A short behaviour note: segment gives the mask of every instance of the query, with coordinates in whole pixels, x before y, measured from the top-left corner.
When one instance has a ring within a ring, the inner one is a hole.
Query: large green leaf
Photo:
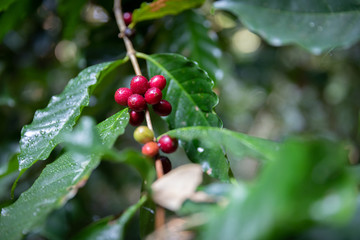
[[[99,147],[96,143],[98,142],[96,134],[93,131],[89,133],[88,126],[92,126],[88,119],[84,119],[80,124],[73,136],[81,141],[81,136],[85,136],[88,144],[93,146],[93,151],[89,153],[85,153],[81,150],[72,149],[61,156],[52,163],[47,165],[33,185],[27,191],[23,193],[15,203],[1,210],[0,223],[0,236],[6,240],[20,239],[22,235],[27,233],[35,226],[42,223],[51,211],[62,206],[71,198],[76,194],[78,188],[84,185],[93,170],[98,166],[101,157],[103,153],[98,151]],[[112,116],[101,123],[97,127],[97,131],[100,135],[101,143],[103,148],[111,148],[118,136],[124,133],[124,130],[128,123],[129,116],[127,108]]]
[[[120,152],[119,152],[112,150],[108,150],[107,152],[106,150],[104,157],[108,160],[119,163],[123,163],[133,167],[138,171],[144,182],[146,188],[149,190],[152,183],[155,179],[155,172],[154,163],[153,159],[148,158],[141,154],[140,152],[132,150],[124,150]]]
[[[127,61],[127,57],[125,59],[112,62],[103,63],[95,65],[83,70],[77,77],[71,80],[61,94],[52,97],[47,107],[44,109],[36,111],[34,117],[33,122],[22,129],[20,144],[20,153],[18,158],[19,162],[19,170],[24,171],[37,161],[46,159],[57,144],[63,141],[63,136],[65,132],[70,132],[80,115],[83,108],[89,104],[89,96],[106,75],[108,73],[119,65]]]
[[[274,46],[278,46],[295,43],[317,54],[329,49],[337,47],[347,47],[357,42],[360,38],[360,7],[358,1],[348,0],[339,1],[335,0],[316,1],[308,0],[303,1],[289,0],[223,0],[215,3],[216,8],[230,11],[241,19],[245,26],[257,33]]]
[[[180,128],[170,131],[166,133],[183,141],[187,142],[196,140],[202,143],[203,149],[198,149],[204,153],[210,150],[214,147],[219,146],[229,153],[237,157],[242,158],[246,156],[251,157],[257,158],[260,160],[275,160],[277,153],[281,148],[281,144],[276,142],[250,136],[245,134],[232,131],[226,129],[222,129],[214,127],[204,127],[199,126],[193,127]]]
[[[137,56],[147,59],[148,71],[149,76],[162,75],[168,80],[167,85],[163,92],[163,97],[171,103],[173,108],[172,112],[166,119],[170,129],[174,129],[189,126],[208,126],[221,127],[222,123],[216,114],[213,109],[218,102],[218,98],[212,90],[213,82],[205,71],[199,68],[197,64],[178,54],[163,54],[147,55],[138,53]],[[197,151],[202,148],[200,141],[194,140],[182,144],[191,161],[202,164],[204,171],[215,177],[225,181],[229,179],[229,164],[221,147],[215,147],[207,152]]]
[[[193,11],[187,11],[173,19],[171,30],[167,35],[170,35],[169,48],[172,52],[177,52],[182,54],[199,63],[199,66],[208,72],[212,79],[216,80],[222,78],[222,70],[219,69],[219,63],[222,53],[218,46],[216,39],[216,33],[212,32],[205,17]]]
[[[182,1],[176,0],[155,0],[151,3],[145,3],[147,2],[142,3],[139,9],[134,10],[132,18],[132,22],[131,27],[135,26],[136,23],[147,20],[155,19],[163,17],[167,15],[175,15],[183,11],[188,9],[197,7],[203,4],[204,0],[180,0]]]
[[[127,209],[125,211],[121,216],[121,217],[115,220],[110,219],[106,218],[95,223],[91,225],[83,230],[72,239],[78,240],[83,239],[90,240],[94,239],[94,240],[98,239],[115,240],[120,240],[124,239],[125,228],[127,224],[135,214],[140,207],[144,204],[147,199],[147,197],[145,194],[137,203],[131,206]]]
[[[235,188],[226,208],[220,208],[213,213],[214,217],[201,239],[284,239],[289,232],[298,230],[313,222],[317,222],[321,224],[340,224],[349,220],[356,206],[357,188],[354,179],[346,172],[347,154],[342,144],[321,140],[290,139],[286,141],[277,153],[276,160],[270,164],[266,165],[260,174],[259,179],[254,187],[248,190],[247,194]]]
[[[9,156],[9,158],[7,162],[2,164],[0,167],[0,180],[3,177],[13,173],[17,172],[18,167],[17,154],[13,154],[12,156]]]
[[[0,12],[6,10],[12,3],[16,1],[17,0],[2,0],[0,3]]]
[[[84,0],[71,1],[65,0],[63,0],[58,2],[58,14],[62,17],[63,23],[63,37],[67,39],[71,39],[73,37],[74,33],[79,25],[79,22],[81,18],[81,11],[86,3],[88,1]]]
[[[31,8],[30,6],[31,2],[30,0],[23,0],[15,3],[10,6],[5,12],[0,15],[0,42],[4,37],[10,30],[14,29],[16,25],[24,19],[29,12]],[[6,8],[11,5],[6,6],[6,2],[3,3],[5,3],[3,7],[4,10]],[[8,4],[12,1],[7,1]]]

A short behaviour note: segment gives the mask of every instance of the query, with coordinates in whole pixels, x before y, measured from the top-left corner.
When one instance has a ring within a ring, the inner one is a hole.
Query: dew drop
[[[275,46],[280,46],[282,43],[281,39],[275,37],[270,39],[270,43]]]
[[[317,47],[313,47],[312,49],[311,47],[311,52],[316,55],[322,54],[320,53],[322,52],[321,48]]]
[[[204,148],[200,147],[198,147],[197,150],[200,154],[201,153],[204,151]]]
[[[8,212],[4,207],[1,211],[1,216],[9,216],[8,213]]]

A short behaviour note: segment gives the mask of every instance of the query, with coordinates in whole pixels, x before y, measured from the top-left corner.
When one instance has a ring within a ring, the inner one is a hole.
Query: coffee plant
[[[8,240],[25,239],[238,239],[360,239],[360,209],[359,194],[360,170],[358,166],[360,139],[360,67],[360,4],[358,0],[326,1],[266,0],[183,0],[125,1],[5,0],[0,2],[0,118],[0,165],[0,239]]]

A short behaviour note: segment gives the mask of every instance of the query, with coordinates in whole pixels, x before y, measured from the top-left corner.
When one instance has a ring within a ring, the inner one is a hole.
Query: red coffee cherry
[[[132,21],[132,13],[130,12],[126,12],[123,14],[123,18],[126,25],[127,27]]]
[[[157,104],[153,105],[153,108],[154,112],[161,116],[166,116],[170,114],[172,110],[172,106],[171,105],[168,101],[164,100],[162,100]]]
[[[116,90],[114,97],[116,102],[121,105],[126,106],[127,106],[128,98],[133,94],[131,90],[128,88],[120,88]]]
[[[172,167],[171,161],[169,160],[170,159],[164,156],[160,156],[159,160],[161,161],[163,169],[163,174],[165,174],[171,171]]]
[[[161,89],[159,90],[163,90],[165,88],[166,84],[166,80],[164,76],[160,75],[156,75],[152,77],[149,82],[150,87],[155,87]]]
[[[145,99],[140,95],[138,94],[132,94],[128,99],[128,105],[131,110],[138,112],[144,111],[146,108],[147,107]]]
[[[133,93],[135,93],[143,95],[148,90],[149,86],[148,80],[143,76],[139,75],[134,77],[133,77],[130,84],[130,89],[131,89]]]
[[[142,121],[143,122],[145,118],[145,113],[144,111],[138,112],[131,110],[129,115],[130,115],[129,123],[133,126],[137,126],[141,125]]]
[[[157,155],[159,151],[159,148],[156,142],[149,142],[145,144],[142,148],[142,154],[149,157],[153,157]]]
[[[152,105],[157,104],[161,101],[162,97],[162,93],[160,89],[155,87],[152,87],[148,89],[145,94],[145,99],[147,103]]]
[[[164,135],[159,139],[158,144],[161,150],[165,153],[172,153],[177,150],[178,144],[178,140],[176,138],[172,138],[168,135]]]

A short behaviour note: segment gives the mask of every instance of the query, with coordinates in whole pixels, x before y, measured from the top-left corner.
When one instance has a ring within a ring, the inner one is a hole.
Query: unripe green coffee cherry
[[[153,141],[154,135],[154,134],[148,127],[144,126],[140,126],[135,130],[133,135],[135,140],[140,143],[144,144],[148,142]]]

